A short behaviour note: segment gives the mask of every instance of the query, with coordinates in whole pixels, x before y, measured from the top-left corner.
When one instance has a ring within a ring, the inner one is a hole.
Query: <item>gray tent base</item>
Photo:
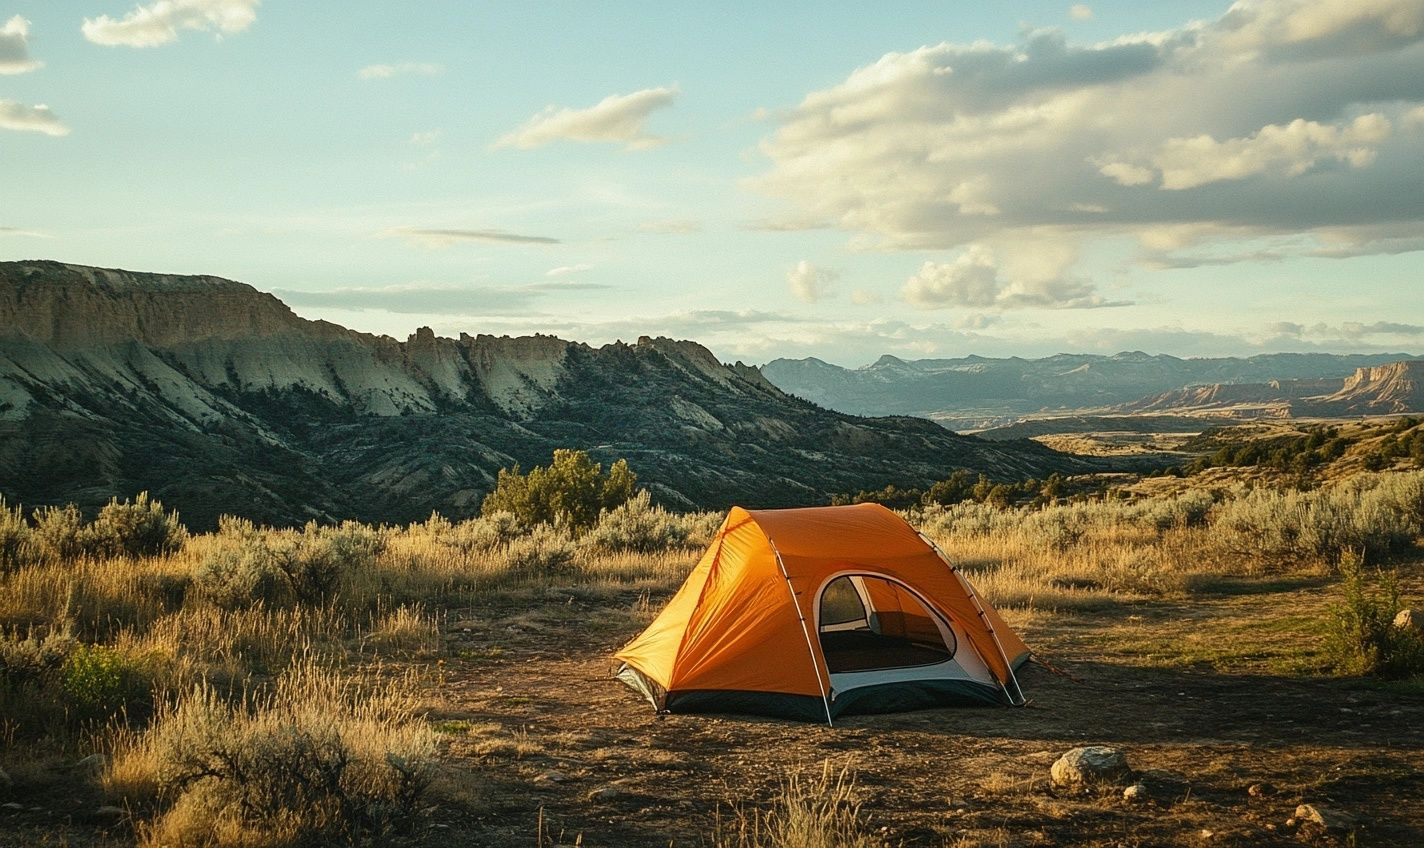
[[[818,696],[784,693],[725,690],[700,690],[667,692],[630,666],[623,666],[617,677],[647,698],[661,711],[673,713],[703,713],[748,714],[824,723],[827,716],[825,702]],[[967,680],[920,680],[858,687],[835,695],[829,704],[832,718],[846,715],[900,712],[950,706],[1003,706],[1009,703],[1002,689]]]

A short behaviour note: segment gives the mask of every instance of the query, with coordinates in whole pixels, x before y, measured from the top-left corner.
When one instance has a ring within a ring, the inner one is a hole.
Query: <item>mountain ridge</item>
[[[5,497],[31,505],[74,501],[87,508],[146,488],[200,527],[231,511],[273,523],[354,518],[371,521],[411,521],[437,510],[453,518],[474,513],[500,467],[546,463],[555,447],[588,448],[603,462],[625,456],[662,502],[686,507],[785,506],[825,502],[831,494],[896,484],[925,484],[961,466],[1002,478],[1095,469],[1098,465],[1029,443],[995,444],[959,436],[922,419],[849,417],[784,394],[751,365],[725,365],[696,342],[649,337],[597,347],[547,336],[438,335],[422,327],[403,341],[300,318],[276,297],[223,277],[149,274],[44,261],[0,263],[0,477]]]
[[[896,360],[891,366],[885,357],[861,368],[848,369],[815,359],[776,359],[761,367],[764,374],[777,387],[831,409],[852,414],[904,414],[931,417],[957,429],[977,429],[1013,421],[1025,415],[1110,410],[1154,396],[1201,386],[1255,384],[1306,379],[1345,379],[1357,370],[1415,358],[1406,353],[1366,354],[1278,353],[1242,357],[1191,358],[1124,350],[1112,355],[1063,353],[1036,359],[969,356],[955,359]]]

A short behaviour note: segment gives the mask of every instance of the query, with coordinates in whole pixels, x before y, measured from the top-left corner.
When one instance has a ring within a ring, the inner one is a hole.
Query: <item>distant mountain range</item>
[[[1128,413],[1227,414],[1233,417],[1310,417],[1405,413],[1424,411],[1424,360],[1402,360],[1378,366],[1362,367],[1345,379],[1279,380],[1264,383],[1220,384],[1179,389],[1118,406],[1115,411]]]
[[[697,343],[652,337],[596,348],[547,336],[442,338],[423,328],[403,342],[298,317],[277,298],[240,283],[214,277],[137,273],[41,261],[0,263],[0,494],[29,506],[74,501],[87,508],[146,489],[201,527],[227,512],[275,523],[352,518],[370,521],[408,521],[437,510],[452,517],[474,514],[501,466],[545,464],[556,447],[585,448],[603,462],[624,456],[661,501],[686,507],[783,506],[825,502],[830,494],[894,484],[922,485],[962,467],[1004,479],[1101,467],[1029,442],[992,442],[962,437],[920,418],[857,418],[786,395],[749,365],[724,365]]]
[[[954,429],[977,429],[1004,424],[1030,414],[1095,412],[1178,411],[1266,397],[1284,404],[1284,415],[1307,406],[1288,403],[1295,398],[1331,395],[1345,390],[1346,380],[1365,381],[1354,387],[1355,400],[1330,402],[1345,415],[1366,409],[1383,411],[1393,403],[1371,404],[1360,392],[1369,392],[1377,379],[1359,376],[1370,369],[1413,358],[1407,354],[1266,354],[1243,358],[1183,358],[1132,351],[1111,355],[1064,354],[1038,359],[972,357],[907,361],[888,355],[869,366],[849,370],[817,359],[776,359],[761,368],[763,375],[782,390],[834,410],[854,414],[900,414],[930,417]]]

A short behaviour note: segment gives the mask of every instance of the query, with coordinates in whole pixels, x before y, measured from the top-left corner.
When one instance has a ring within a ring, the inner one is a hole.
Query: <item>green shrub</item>
[[[434,773],[436,750],[433,732],[415,717],[410,698],[388,690],[369,690],[305,666],[282,674],[272,694],[235,705],[223,701],[208,687],[198,687],[173,710],[163,713],[131,747],[116,753],[115,767],[148,774],[136,787],[154,783],[163,809],[148,834],[150,843],[213,846],[285,846],[364,845],[409,828],[422,811],[421,799]],[[392,688],[412,685],[410,680],[396,680]]]
[[[1314,561],[1334,563],[1345,549],[1356,549],[1366,557],[1387,556],[1408,549],[1420,531],[1420,504],[1424,502],[1424,475],[1413,472],[1407,474],[1365,475],[1334,487],[1308,492],[1281,492],[1257,489],[1222,504],[1215,510],[1213,520],[1214,537],[1224,553],[1267,567]]]
[[[147,711],[152,705],[152,676],[144,663],[123,652],[110,647],[80,645],[68,654],[61,669],[62,686],[77,715],[82,718],[108,718],[124,711],[132,715]]]
[[[15,689],[38,682],[58,671],[78,645],[75,639],[64,631],[51,630],[41,635],[33,631],[21,636],[16,633],[0,632],[0,688]]]
[[[300,604],[322,604],[334,596],[347,576],[371,568],[385,545],[379,531],[351,521],[334,528],[308,523],[302,532],[257,529],[250,521],[223,517],[214,547],[195,569],[194,582],[200,592],[221,607],[233,609],[259,602],[271,607],[288,607]]]
[[[571,539],[567,535],[552,527],[541,525],[510,542],[503,552],[507,569],[512,574],[521,578],[536,579],[563,576],[573,573],[576,569],[576,549]]]
[[[506,545],[521,534],[522,529],[514,516],[506,512],[497,512],[480,518],[463,521],[451,527],[443,541],[465,552],[487,552]]]
[[[1197,527],[1205,524],[1216,501],[1210,492],[1192,490],[1172,498],[1148,498],[1125,509],[1124,518],[1131,523],[1144,523],[1159,531],[1187,527]]]
[[[495,489],[484,499],[481,513],[487,517],[497,513],[508,513],[526,527],[546,524],[581,532],[596,524],[601,511],[615,508],[628,500],[634,493],[637,478],[624,460],[618,460],[604,474],[601,464],[594,462],[585,451],[557,449],[549,467],[536,467],[526,475],[521,473],[518,465],[499,471]]]
[[[156,500],[151,500],[147,492],[140,492],[133,501],[113,499],[103,508],[88,530],[95,547],[107,555],[133,557],[166,555],[181,550],[188,537],[188,531],[180,522],[177,512],[165,512],[162,503]]]
[[[41,557],[49,561],[62,562],[93,556],[96,552],[92,535],[85,523],[82,513],[73,503],[62,507],[44,507],[33,512],[34,526],[32,536]]]
[[[25,519],[20,508],[11,508],[0,495],[0,573],[13,571],[31,564],[41,558],[31,528]]]
[[[1379,569],[1371,579],[1364,571],[1362,558],[1356,551],[1349,551],[1340,558],[1341,599],[1332,609],[1326,650],[1338,672],[1349,675],[1363,674],[1388,678],[1408,677],[1424,673],[1424,636],[1412,628],[1394,626],[1394,619],[1402,604],[1396,573]]]
[[[641,552],[659,551],[687,545],[689,528],[687,524],[661,507],[652,505],[650,493],[644,490],[620,506],[602,513],[597,524],[582,539],[583,543],[593,549],[610,552],[634,551]]]

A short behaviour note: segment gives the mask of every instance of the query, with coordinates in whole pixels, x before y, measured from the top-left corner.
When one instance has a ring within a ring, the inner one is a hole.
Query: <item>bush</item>
[[[166,513],[161,502],[149,498],[148,492],[140,492],[133,501],[113,499],[103,508],[89,529],[95,548],[108,555],[133,557],[166,555],[181,550],[188,537],[188,531],[180,522],[177,512]]]
[[[0,573],[6,573],[34,563],[40,558],[32,531],[19,508],[11,508],[0,495]]]
[[[273,694],[238,705],[226,703],[210,688],[200,687],[115,755],[110,782],[141,793],[152,786],[165,809],[147,834],[147,843],[213,846],[358,845],[408,828],[420,813],[420,801],[433,774],[436,750],[432,731],[416,718],[410,699],[397,690],[413,682],[399,679],[372,691],[303,664],[282,675]]]
[[[46,507],[36,510],[33,514],[34,526],[32,536],[41,557],[49,561],[60,562],[70,561],[93,556],[96,552],[92,536],[85,524],[82,514],[74,504],[69,504],[64,507]]]
[[[1393,571],[1377,570],[1372,580],[1365,574],[1362,559],[1357,552],[1350,551],[1340,558],[1341,599],[1331,611],[1327,650],[1338,672],[1351,675],[1361,674],[1392,678],[1408,677],[1424,673],[1424,636],[1412,628],[1394,626],[1394,618],[1401,605],[1397,576]]]
[[[549,467],[536,467],[526,475],[520,473],[519,466],[500,470],[494,491],[487,496],[482,505],[482,515],[489,516],[498,513],[509,513],[525,527],[547,524],[582,532],[596,523],[602,510],[612,509],[626,502],[634,492],[636,477],[623,459],[617,460],[604,475],[601,464],[594,462],[585,451],[557,449]]]
[[[1128,508],[1125,514],[1127,520],[1134,523],[1144,523],[1159,531],[1164,531],[1175,528],[1197,527],[1205,524],[1216,501],[1210,491],[1192,490],[1170,498],[1150,498]]]
[[[323,527],[309,522],[302,532],[257,529],[250,521],[223,516],[213,550],[198,564],[194,577],[197,588],[217,605],[232,609],[259,602],[276,607],[324,603],[335,595],[343,580],[356,572],[372,568],[385,543],[378,531],[351,521],[336,527]]]
[[[105,719],[121,713],[135,714],[147,711],[152,705],[152,675],[142,661],[111,647],[80,645],[70,652],[64,661],[61,672],[62,686],[78,717],[86,719]]]
[[[480,518],[463,521],[450,527],[441,540],[466,553],[487,552],[508,544],[522,533],[520,525],[512,514],[505,512],[498,512]]]
[[[1334,563],[1345,549],[1356,549],[1365,557],[1386,556],[1408,549],[1420,530],[1420,504],[1424,502],[1424,475],[1414,473],[1395,475],[1367,475],[1332,488],[1308,492],[1278,492],[1258,489],[1222,504],[1215,510],[1213,525],[1216,540],[1225,553],[1268,566],[1307,562]]]
[[[538,579],[569,575],[575,571],[575,546],[568,536],[549,526],[541,525],[511,542],[504,550],[505,563],[510,573],[522,578]]]
[[[13,690],[39,682],[53,673],[58,672],[78,644],[67,632],[50,631],[41,636],[32,631],[24,636],[0,632],[0,688]]]
[[[583,543],[593,549],[611,552],[635,551],[650,552],[685,546],[688,540],[689,525],[659,506],[652,505],[650,494],[646,489],[616,508],[602,513],[597,524],[583,538]]]

